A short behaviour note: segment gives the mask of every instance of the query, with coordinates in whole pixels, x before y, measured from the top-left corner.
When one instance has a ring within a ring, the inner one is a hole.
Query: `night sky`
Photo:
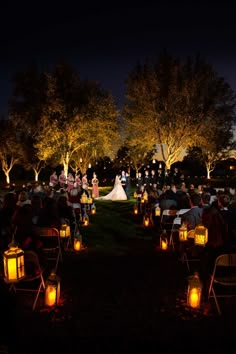
[[[89,79],[99,81],[102,87],[112,92],[120,108],[124,102],[124,81],[130,72],[137,63],[149,59],[157,58],[159,54],[164,48],[175,57],[182,58],[200,53],[232,87],[236,91],[236,35],[235,6],[228,1],[215,2],[197,1],[145,1],[141,6],[134,2],[132,6],[129,1],[123,2],[88,1],[82,5],[80,1],[65,1],[61,4],[58,2],[38,0],[28,2],[13,1],[5,4],[1,2],[0,7],[0,43],[1,47],[0,64],[0,113],[6,114],[7,108],[7,101],[11,92],[10,79],[15,72],[23,70],[32,63],[37,63],[40,69],[45,70],[49,69],[62,60],[66,60],[73,65],[80,74],[82,79]]]

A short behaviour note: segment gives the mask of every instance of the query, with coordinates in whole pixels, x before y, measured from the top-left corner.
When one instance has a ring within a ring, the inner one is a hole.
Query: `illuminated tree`
[[[15,165],[21,162],[23,153],[22,148],[22,147],[16,133],[11,124],[9,120],[4,122],[2,120],[0,130],[0,160],[2,171],[4,172],[6,179],[6,183],[10,184],[10,173]]]
[[[207,64],[198,58],[185,60],[184,64],[165,53],[163,53],[155,64],[147,63],[143,65],[138,65],[130,74],[126,82],[126,92],[127,102],[124,109],[125,129],[130,144],[134,146],[140,144],[147,148],[151,148],[157,144],[161,158],[165,163],[167,169],[170,169],[171,165],[179,160],[189,146],[193,146],[205,126],[207,120],[209,130],[213,124],[222,127],[222,119],[227,114],[227,122],[231,128],[235,123],[235,116],[234,112],[235,102],[235,96],[232,90],[224,80],[218,76],[211,66]]]

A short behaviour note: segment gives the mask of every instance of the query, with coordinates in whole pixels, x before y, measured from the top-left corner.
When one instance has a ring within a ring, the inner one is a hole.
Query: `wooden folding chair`
[[[36,306],[40,293],[45,291],[45,284],[43,276],[43,272],[44,270],[41,266],[40,264],[38,254],[33,251],[29,250],[25,250],[24,254],[25,276],[17,283],[11,283],[10,286],[9,290],[12,291],[19,292],[29,292],[36,293],[36,295],[33,303],[32,310],[35,310]]]
[[[215,304],[219,315],[223,314],[222,313],[218,299],[219,298],[224,298],[236,296],[236,253],[231,253],[227,254],[222,254],[216,258],[212,274],[210,274],[211,279],[209,288],[208,299],[214,298]]]
[[[48,261],[55,262],[53,265],[54,270],[57,271],[59,261],[63,261],[61,244],[61,240],[59,230],[55,228],[47,227],[36,227],[36,232],[39,238],[42,242],[42,246],[41,249],[42,251],[45,255]]]

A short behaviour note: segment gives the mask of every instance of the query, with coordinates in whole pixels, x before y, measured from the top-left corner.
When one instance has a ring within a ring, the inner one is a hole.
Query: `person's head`
[[[205,191],[201,193],[201,203],[202,205],[206,205],[210,204],[211,194],[209,192],[205,192]]]
[[[226,194],[221,194],[223,195],[219,195],[218,200],[218,206],[221,208],[227,208],[229,206],[230,202],[230,196]]]
[[[195,193],[195,192],[191,194],[190,195],[190,203],[191,207],[195,206],[199,206],[201,201],[201,195],[199,193]]]

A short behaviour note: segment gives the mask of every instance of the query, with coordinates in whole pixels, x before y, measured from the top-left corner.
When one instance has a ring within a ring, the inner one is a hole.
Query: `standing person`
[[[92,182],[91,180],[92,186],[92,197],[95,198],[99,197],[99,189],[98,187],[99,181],[95,172],[93,174]]]
[[[121,173],[121,179],[120,177],[121,184],[125,192],[126,192],[126,184],[127,182],[126,173],[123,169]]]
[[[151,172],[149,183],[150,189],[155,190],[156,190],[157,184],[157,178],[156,173],[154,169],[152,169]]]
[[[125,190],[127,197],[128,201],[130,198],[130,176],[128,172],[126,172],[126,190]]]
[[[139,172],[137,173],[136,182],[136,191],[137,193],[141,191],[141,188],[143,184],[143,180],[141,172]]]
[[[81,191],[82,185],[82,183],[81,178],[79,173],[75,175],[74,186],[75,187],[79,189],[79,191]]]
[[[145,189],[145,190],[149,191],[149,187],[150,179],[149,171],[147,170],[145,170],[145,174],[144,177],[143,182]]]
[[[55,188],[58,183],[58,177],[56,173],[56,171],[54,171],[51,175],[50,177],[49,186],[53,188]]]
[[[70,174],[69,172],[67,180],[67,191],[69,192],[73,189],[74,185],[74,177],[71,172]]]
[[[122,185],[121,180],[121,176],[119,176],[117,175],[115,179],[114,187],[111,192],[104,196],[96,198],[98,200],[110,200],[114,201],[121,200],[127,200],[127,196]]]
[[[64,188],[67,182],[66,176],[64,170],[62,170],[60,175],[59,176],[59,183],[61,188]]]
[[[88,183],[87,174],[85,173],[82,178],[82,188],[83,190],[87,190],[88,188]]]

